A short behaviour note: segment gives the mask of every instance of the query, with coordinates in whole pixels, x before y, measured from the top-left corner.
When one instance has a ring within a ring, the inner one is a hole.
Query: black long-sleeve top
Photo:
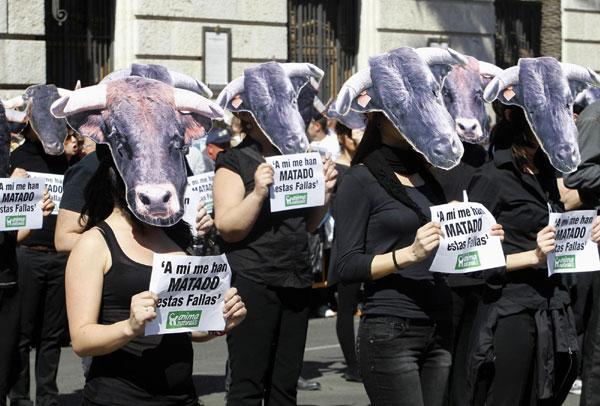
[[[428,271],[434,254],[424,261],[409,266],[377,280],[371,279],[371,264],[375,256],[409,246],[413,243],[417,230],[421,225],[416,214],[412,210],[389,195],[365,166],[357,165],[352,167],[345,173],[337,190],[335,214],[336,223],[334,243],[337,254],[336,269],[341,280],[346,283],[361,281],[365,283],[365,305],[363,314],[437,320],[449,320],[451,308],[450,290],[443,275]],[[429,187],[425,185],[420,187],[407,187],[409,196],[421,207],[422,211],[428,215],[430,206],[444,203],[439,200]]]
[[[562,211],[563,207],[560,198],[553,169],[549,167],[542,170],[540,175],[526,174],[519,170],[509,150],[496,150],[492,161],[485,164],[476,172],[469,187],[469,200],[485,205],[495,218],[503,227],[505,234],[503,249],[506,255],[518,253],[535,249],[537,245],[537,233],[548,224],[549,214],[548,203],[557,211]],[[570,300],[559,273],[548,278],[546,263],[523,269],[509,272],[504,267],[484,272],[486,280],[490,285],[502,288],[501,300],[508,299],[530,309],[554,309],[563,307]]]

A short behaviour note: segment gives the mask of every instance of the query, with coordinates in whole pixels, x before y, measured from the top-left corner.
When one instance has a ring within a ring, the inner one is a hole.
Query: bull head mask
[[[184,212],[183,199],[187,183],[184,150],[194,139],[204,136],[211,129],[211,119],[222,118],[223,111],[218,105],[206,98],[188,90],[173,87],[161,81],[137,76],[128,76],[119,78],[111,78],[104,83],[80,89],[56,101],[50,110],[56,117],[63,118],[79,133],[99,143],[108,144],[117,167],[126,185],[128,206],[138,219],[154,226],[170,226],[180,220]]]
[[[26,112],[33,130],[37,135],[43,146],[45,153],[51,155],[61,155],[64,151],[64,141],[67,135],[67,129],[65,120],[53,117],[50,113],[50,107],[54,101],[69,93],[69,90],[58,88],[53,85],[35,85],[27,88],[24,94],[3,102],[5,108],[18,109],[24,108]]]
[[[250,112],[263,132],[272,144],[283,154],[289,154],[305,152],[308,148],[308,143],[304,121],[298,107],[298,97],[301,90],[313,78],[318,84],[324,74],[322,70],[312,64],[304,63],[286,63],[268,62],[255,67],[246,69],[243,76],[236,79],[229,83],[220,94],[217,100],[219,105],[233,112]]]
[[[478,60],[470,56],[465,56],[468,62],[467,66],[454,65],[451,73],[446,78],[442,89],[442,93],[445,106],[455,122],[458,136],[464,142],[475,144],[488,142],[490,131],[490,118],[486,111],[483,96],[484,89],[496,75],[500,74],[503,70],[495,65]]]
[[[327,110],[326,115],[328,118],[335,119],[342,124],[347,127],[351,129],[360,130],[365,130],[367,118],[365,114],[354,111],[350,109],[347,113],[343,115],[338,112],[335,108],[335,101],[333,101]]]
[[[422,154],[432,165],[445,169],[450,169],[459,163],[464,150],[456,132],[454,122],[444,105],[441,94],[441,89],[444,79],[451,70],[451,64],[467,65],[467,61],[462,55],[450,49],[444,50],[437,48],[419,48],[401,47],[369,59],[369,68],[358,72],[345,82],[338,95],[335,110],[344,116],[350,109],[363,113],[374,111],[381,111],[414,148]]]
[[[573,102],[575,96],[590,85],[600,86],[600,77],[593,71],[577,65],[562,63],[551,57],[541,57],[539,58],[520,58],[518,65],[507,69],[493,79],[485,89],[484,98],[489,102],[498,99],[504,104],[520,106],[524,111],[528,122],[542,148],[555,168],[564,173],[574,172],[581,161],[578,146],[578,134],[573,118]]]
[[[11,134],[19,133],[24,127],[22,124],[27,122],[27,116],[24,112],[11,109],[5,109],[3,103],[0,103],[0,177],[5,177],[9,176],[9,157]]]

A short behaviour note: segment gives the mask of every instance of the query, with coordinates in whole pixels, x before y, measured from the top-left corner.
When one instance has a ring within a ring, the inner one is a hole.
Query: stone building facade
[[[293,4],[318,5],[318,0],[114,0],[113,37],[108,63],[113,70],[128,67],[132,62],[157,63],[203,79],[203,29],[218,27],[231,30],[231,78],[239,76],[246,67],[273,60],[290,61],[290,10]],[[355,33],[357,44],[353,70],[366,66],[369,56],[403,45],[417,47],[439,44],[447,44],[459,51],[494,63],[497,38],[496,8],[499,2],[519,3],[507,0],[357,0]],[[50,82],[46,61],[48,24],[56,23],[48,12],[50,2],[66,9],[67,0],[0,0],[0,97],[8,97],[23,91],[28,85]],[[553,56],[568,62],[584,65],[600,71],[600,0],[539,0],[531,3],[538,3],[541,8],[540,54]],[[347,0],[329,0],[338,2],[340,8],[348,5]],[[79,4],[105,0],[80,0]]]

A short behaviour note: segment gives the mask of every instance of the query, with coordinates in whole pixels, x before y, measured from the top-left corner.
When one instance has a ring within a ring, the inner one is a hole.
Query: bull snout
[[[456,130],[459,137],[464,140],[468,142],[477,142],[483,137],[483,133],[481,125],[478,119],[471,118],[456,118]]]
[[[441,138],[436,143],[431,149],[429,159],[432,164],[443,169],[449,169],[455,166],[460,160],[464,151],[464,148],[458,137],[454,136],[453,137]]]
[[[180,206],[175,188],[172,184],[146,184],[144,185],[139,185],[135,188],[136,204],[139,213],[148,217],[165,219],[179,212]]]
[[[551,160],[554,166],[559,170],[564,173],[568,173],[572,172],[576,170],[580,162],[580,153],[578,147],[574,145],[568,144],[564,144],[558,146],[555,151],[552,155]]]

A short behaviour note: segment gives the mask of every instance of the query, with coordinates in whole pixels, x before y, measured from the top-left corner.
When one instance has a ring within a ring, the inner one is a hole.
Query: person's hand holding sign
[[[158,299],[157,295],[155,293],[148,291],[144,291],[131,297],[130,316],[128,320],[128,325],[131,329],[131,335],[136,336],[144,334],[146,322],[156,318],[156,306]]]
[[[225,331],[228,331],[237,326],[244,320],[247,314],[247,310],[241,298],[237,293],[237,289],[232,287],[227,292],[225,296],[225,301],[223,309],[224,317],[226,318],[226,322]]]
[[[45,188],[41,203],[42,203],[42,209],[44,218],[45,217],[49,216],[53,211],[55,207],[55,204],[51,198],[48,188]]]
[[[25,178],[29,177],[28,172],[21,168],[15,168],[13,172],[10,177],[11,178]]]
[[[196,219],[196,229],[199,237],[204,236],[210,229],[213,225],[213,222],[212,218],[205,208],[205,201],[200,201],[198,208]]]
[[[325,180],[325,184],[326,202],[328,202],[328,196],[333,192],[337,179],[338,172],[335,168],[335,165],[331,158],[331,154],[327,153],[326,157],[322,157],[324,176]]]
[[[547,254],[555,250],[555,233],[556,231],[554,227],[548,225],[541,230],[537,235],[537,246],[535,252],[537,258],[540,264],[546,262]]]
[[[410,256],[413,262],[420,262],[426,259],[430,255],[433,250],[439,246],[440,236],[444,236],[439,223],[435,222],[429,222],[417,230],[414,242],[410,247]]]
[[[273,185],[274,181],[274,170],[272,166],[266,163],[261,163],[256,170],[254,176],[255,184],[254,193],[263,200],[269,196],[269,188]]]
[[[504,240],[504,236],[505,234],[503,228],[501,224],[494,224],[491,229],[490,235],[493,236],[497,236],[499,237],[501,242],[505,241]]]

